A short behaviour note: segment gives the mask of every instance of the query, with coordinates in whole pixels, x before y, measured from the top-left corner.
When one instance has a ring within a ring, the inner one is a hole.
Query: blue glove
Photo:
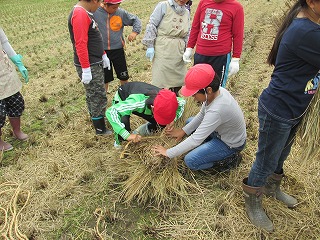
[[[28,77],[28,72],[24,65],[23,64],[21,60],[22,60],[22,56],[19,54],[16,55],[10,58],[15,65],[17,66],[19,70],[22,75],[22,76],[25,80],[25,81],[27,84],[29,80]]]
[[[147,48],[146,55],[147,59],[148,57],[150,61],[152,61],[154,57],[154,48],[153,47],[151,48]]]

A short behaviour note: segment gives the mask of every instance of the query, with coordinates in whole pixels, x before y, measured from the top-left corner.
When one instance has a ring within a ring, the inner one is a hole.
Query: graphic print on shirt
[[[120,16],[115,16],[117,15],[113,16],[110,19],[110,26],[111,30],[116,31],[114,32],[120,31],[123,25],[122,20]]]
[[[303,93],[308,94],[312,95],[315,94],[316,91],[319,85],[320,74],[320,70],[315,77],[315,78],[308,81],[305,88],[305,92]]]
[[[220,10],[208,8],[207,7],[204,18],[201,24],[201,37],[202,39],[211,40],[218,40],[219,28],[220,25],[222,20],[223,14],[224,13]]]

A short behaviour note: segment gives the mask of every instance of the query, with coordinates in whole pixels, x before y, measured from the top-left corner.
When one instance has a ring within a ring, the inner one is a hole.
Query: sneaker
[[[114,142],[114,146],[117,150],[121,150],[122,148],[121,144],[118,144],[115,140]]]
[[[230,170],[235,168],[239,166],[242,159],[242,155],[238,152],[236,152],[236,153],[227,158],[224,159],[213,164],[215,165],[212,168],[218,172],[229,172]]]

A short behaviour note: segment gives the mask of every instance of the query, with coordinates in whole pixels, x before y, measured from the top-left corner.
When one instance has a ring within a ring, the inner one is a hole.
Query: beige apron
[[[174,12],[168,2],[166,2],[167,6],[167,11],[158,27],[157,32],[157,37],[155,41],[155,53],[153,61],[152,70],[152,84],[160,88],[180,87],[184,85],[184,79],[186,72],[186,66],[183,60],[183,55],[185,48],[185,43],[184,38],[188,34],[189,26],[189,21],[188,11],[185,11],[185,15],[181,16]]]
[[[16,71],[15,66],[5,53],[3,51],[1,41],[0,44],[0,100],[4,99],[20,91],[22,87],[22,84]]]

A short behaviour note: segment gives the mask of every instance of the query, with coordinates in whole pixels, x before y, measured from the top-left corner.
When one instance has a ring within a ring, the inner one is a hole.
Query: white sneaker
[[[117,144],[116,140],[115,142],[114,140],[114,146],[117,150],[121,150],[122,148],[121,144]]]

